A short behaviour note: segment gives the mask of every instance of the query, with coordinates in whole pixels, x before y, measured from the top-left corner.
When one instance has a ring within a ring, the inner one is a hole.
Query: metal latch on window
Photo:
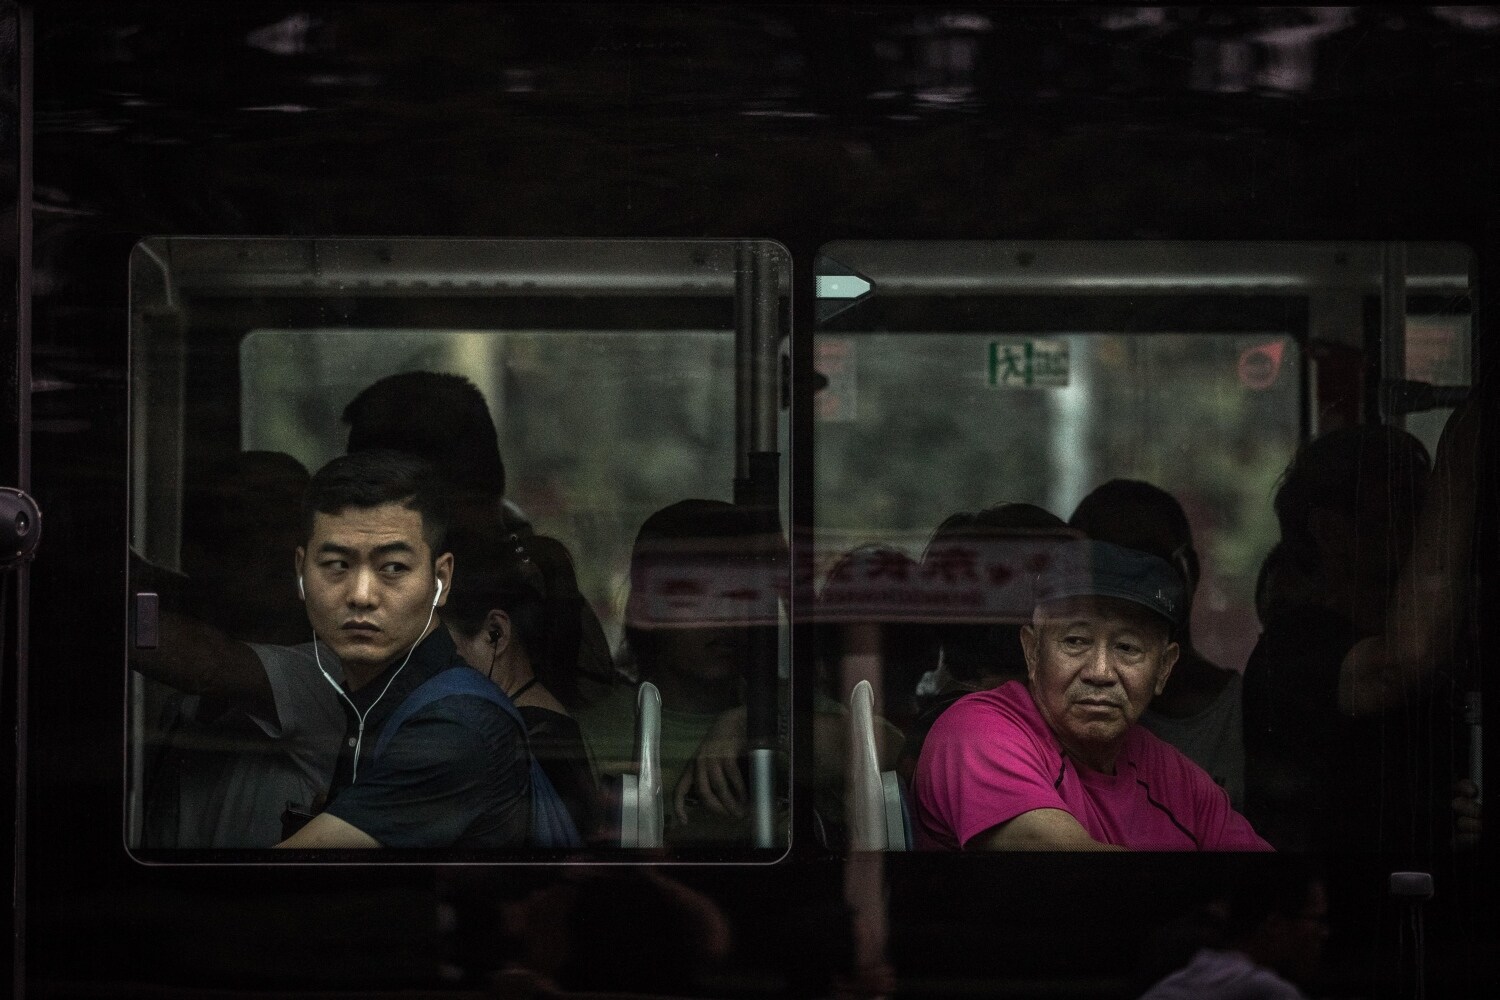
[[[21,490],[9,487],[0,487],[0,569],[9,569],[33,558],[40,542],[42,523],[42,514],[34,499]]]

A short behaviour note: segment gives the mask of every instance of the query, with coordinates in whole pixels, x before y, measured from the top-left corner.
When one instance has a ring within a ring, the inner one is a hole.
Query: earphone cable
[[[313,634],[313,641],[315,660],[321,673],[338,694],[347,702],[358,720],[358,726],[353,759],[353,773],[351,779],[351,785],[357,783],[359,761],[366,717],[378,705],[409,661],[416,647],[426,635],[435,613],[437,603],[435,599],[430,609],[428,618],[418,637],[413,643],[401,665],[392,675],[380,693],[362,714],[349,696],[324,668],[318,653],[318,642],[316,630]]]

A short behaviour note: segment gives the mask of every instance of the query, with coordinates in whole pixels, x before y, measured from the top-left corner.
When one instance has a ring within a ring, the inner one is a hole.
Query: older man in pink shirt
[[[1231,806],[1226,792],[1191,760],[1135,723],[1152,698],[1164,688],[1180,649],[1174,638],[1186,605],[1183,582],[1169,564],[1154,556],[1091,540],[1060,545],[1037,582],[1033,618],[1020,634],[1028,671],[1028,683],[1012,682],[962,698],[938,719],[925,742],[913,781],[918,846],[931,850],[1189,850],[1262,851],[1271,849]]]

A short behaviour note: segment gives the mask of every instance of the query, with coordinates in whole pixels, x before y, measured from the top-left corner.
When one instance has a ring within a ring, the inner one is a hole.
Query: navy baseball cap
[[[1155,555],[1096,540],[1076,540],[1060,544],[1037,576],[1036,597],[1038,604],[1071,597],[1092,596],[1118,598],[1141,606],[1164,618],[1175,630],[1183,625],[1187,606],[1185,586],[1181,576],[1169,563]]]

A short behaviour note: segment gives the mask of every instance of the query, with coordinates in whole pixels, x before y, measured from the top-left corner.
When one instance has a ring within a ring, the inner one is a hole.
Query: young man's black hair
[[[361,452],[335,458],[313,475],[304,494],[302,510],[304,538],[311,536],[316,513],[335,514],[351,508],[367,509],[394,502],[417,512],[422,518],[424,537],[434,557],[443,550],[452,515],[451,492],[432,464],[412,454],[382,449]]]

